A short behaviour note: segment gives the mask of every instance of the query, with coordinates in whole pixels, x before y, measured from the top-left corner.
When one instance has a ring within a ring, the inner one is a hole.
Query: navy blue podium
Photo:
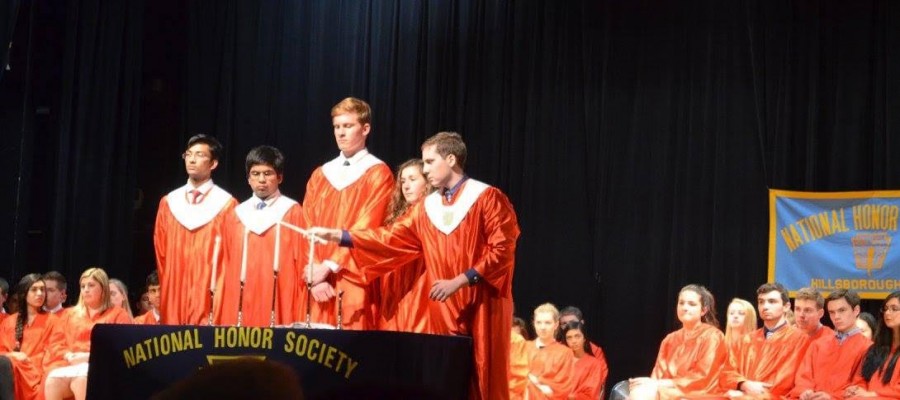
[[[467,337],[428,335],[378,331],[344,331],[321,329],[234,327],[118,325],[98,325],[93,329],[87,395],[87,399],[141,399],[149,397],[200,368],[237,357],[248,356],[281,362],[290,366],[297,372],[307,398],[340,398],[336,394],[355,388],[389,389],[394,388],[413,388],[419,393],[434,393],[436,397],[451,399],[466,399],[472,366],[472,339]]]

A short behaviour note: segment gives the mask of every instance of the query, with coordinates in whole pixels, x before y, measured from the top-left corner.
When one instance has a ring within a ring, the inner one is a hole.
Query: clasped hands
[[[328,301],[335,296],[335,291],[332,285],[325,281],[331,272],[328,267],[320,263],[313,263],[311,274],[309,270],[310,266],[307,266],[304,272],[306,279],[309,279],[312,286],[311,292],[314,299],[318,302]],[[461,288],[468,284],[468,280],[463,273],[451,279],[443,280],[438,280],[433,283],[429,295],[430,299],[443,302],[449,298]],[[338,229],[333,229],[318,227],[313,227],[307,230],[307,233],[319,240],[334,242],[341,242],[342,231]]]

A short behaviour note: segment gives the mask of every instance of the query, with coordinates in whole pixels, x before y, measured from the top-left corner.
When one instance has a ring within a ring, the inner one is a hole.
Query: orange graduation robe
[[[789,398],[799,398],[804,391],[808,390],[828,392],[833,397],[842,398],[847,387],[851,385],[863,385],[862,380],[854,373],[860,366],[871,341],[858,333],[845,339],[844,343],[839,343],[835,336],[824,336],[810,344],[806,353],[796,372],[794,387],[789,394]]]
[[[475,379],[470,393],[473,398],[488,399],[506,399],[509,395],[508,380],[510,336],[513,310],[511,285],[514,267],[516,241],[520,233],[515,212],[507,197],[500,190],[469,178],[449,202],[436,192],[414,206],[413,210],[390,227],[372,230],[351,231],[354,258],[372,278],[422,257],[425,265],[425,286],[429,289],[436,280],[451,279],[473,267],[482,278],[482,282],[470,287],[463,287],[444,302],[431,301],[424,290],[418,306],[428,309],[428,333],[439,334],[472,335],[474,344]]]
[[[373,285],[380,281],[379,304],[377,308],[379,315],[377,328],[383,330],[422,333],[428,333],[427,318],[428,310],[427,303],[422,304],[422,299],[428,297],[431,288],[427,283],[424,261],[420,258],[416,258],[410,265],[400,267],[373,281]],[[412,207],[406,210],[406,214],[412,211]]]
[[[44,377],[55,368],[69,365],[64,358],[66,352],[90,352],[91,344],[91,334],[93,327],[97,324],[131,324],[132,320],[127,311],[119,307],[111,307],[91,318],[84,308],[76,306],[69,310],[62,316],[57,318],[56,323],[50,338],[50,353],[44,360]]]
[[[574,367],[574,388],[571,393],[575,400],[596,400],[605,383],[608,372],[607,365],[597,358],[587,354],[576,360]]]
[[[511,341],[509,361],[510,363],[508,374],[509,386],[509,399],[516,400],[524,399],[526,387],[529,383],[528,377],[529,365],[531,359],[532,349],[537,350],[532,342],[528,341],[521,335],[515,332],[511,332]]]
[[[886,359],[882,369],[876,371],[866,385],[860,385],[865,386],[867,391],[875,392],[878,398],[891,398],[896,399],[900,398],[900,365],[895,365],[893,373],[888,383],[886,384],[882,382],[887,363],[896,351],[900,351],[898,348],[894,348],[893,351]]]
[[[549,396],[544,394],[534,383],[530,382],[526,388],[527,399],[542,399],[565,400],[575,387],[575,377],[574,370],[575,360],[572,350],[556,341],[537,349],[537,342],[532,340],[529,344],[532,349],[529,365],[529,374],[535,376],[540,384],[549,386],[553,392]]]
[[[720,387],[722,392],[730,390],[737,390],[739,383],[749,380],[764,382],[771,384],[770,393],[774,396],[784,396],[792,389],[794,382],[794,376],[809,343],[809,335],[793,326],[788,325],[781,328],[766,339],[763,327],[744,336],[730,355],[720,377]]]
[[[134,324],[143,325],[160,325],[161,321],[157,319],[155,314],[152,310],[134,318]]]
[[[273,293],[275,295],[275,325],[286,325],[300,320],[301,311],[305,316],[306,287],[301,268],[305,265],[307,244],[300,234],[277,223],[281,221],[303,227],[302,207],[292,199],[280,194],[269,206],[260,210],[255,207],[261,200],[254,196],[239,205],[227,216],[222,228],[224,256],[222,264],[222,270],[215,294],[214,323],[218,325],[237,325],[239,307],[242,313],[242,326],[268,327],[271,321]],[[277,295],[273,292],[276,250],[276,237],[280,238],[277,247],[278,264]],[[246,271],[243,294],[241,294],[241,273],[246,256]]]
[[[667,335],[661,344],[655,366],[651,374],[653,379],[671,379],[675,385],[675,394],[690,395],[705,395],[719,392],[719,384],[718,380],[723,366],[728,360],[728,347],[721,331],[709,324],[702,323],[690,331],[683,328]]]
[[[345,230],[374,228],[382,225],[395,181],[390,168],[380,160],[364,150],[353,157],[354,161],[348,166],[343,166],[344,158],[340,156],[315,170],[308,181],[303,202],[303,207],[309,226],[331,227]],[[333,244],[315,246],[316,262],[329,260],[341,267],[337,274],[331,274],[329,281],[337,291],[343,291],[342,304],[342,326],[348,329],[371,329],[377,327],[372,309],[374,301],[368,292],[378,289],[368,287],[368,281],[346,249]],[[336,325],[337,319],[336,300],[320,303],[314,302],[312,306],[312,318],[314,322]]]
[[[160,200],[154,231],[154,242],[160,286],[160,307],[161,324],[190,324],[194,325],[207,324],[211,308],[209,288],[210,288],[215,237],[219,235],[221,224],[237,203],[229,193],[210,182],[210,187],[197,205],[188,202],[187,191],[194,188],[189,184],[173,191]],[[220,265],[222,253],[218,254]]]
[[[19,351],[24,353],[29,357],[22,361],[9,358],[12,365],[15,388],[15,398],[25,400],[38,399],[42,391],[43,363],[45,353],[49,345],[56,317],[48,313],[42,313],[35,316],[32,324],[24,327],[23,334]],[[0,353],[6,353],[15,351],[16,345],[15,335],[17,314],[13,314],[4,319],[0,327]]]

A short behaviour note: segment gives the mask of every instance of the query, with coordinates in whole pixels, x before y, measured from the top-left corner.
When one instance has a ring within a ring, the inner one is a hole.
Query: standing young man
[[[359,99],[349,97],[336,104],[331,111],[334,135],[340,154],[314,171],[307,184],[303,205],[306,219],[311,226],[338,227],[342,229],[366,229],[381,226],[384,220],[394,183],[392,172],[386,164],[367,151],[366,141],[371,129],[371,109],[367,103]],[[316,301],[312,307],[312,321],[336,325],[338,312],[335,297],[336,292],[342,292],[342,326],[349,329],[375,329],[375,316],[372,307],[375,287],[371,286],[346,249],[330,244],[316,246],[315,252],[318,269],[327,268],[326,272],[331,275],[328,280],[318,283],[312,290],[312,295]]]
[[[211,305],[209,293],[215,238],[220,235],[220,228],[225,216],[234,208],[236,202],[230,194],[213,183],[210,175],[217,168],[222,146],[215,138],[200,134],[190,138],[182,156],[188,177],[187,183],[162,198],[159,204],[154,233],[154,241],[158,272],[161,286],[160,315],[162,324],[183,324],[198,325],[207,323]]]
[[[740,391],[743,395],[780,397],[787,394],[793,387],[795,373],[809,342],[809,336],[804,332],[789,324],[785,317],[785,312],[791,307],[786,289],[779,283],[765,283],[757,289],[758,311],[765,326],[746,335],[738,342],[724,367],[720,381],[720,387],[725,391]]]
[[[474,399],[509,399],[508,379],[510,340],[513,312],[512,285],[516,244],[520,231],[512,204],[499,189],[469,178],[464,171],[467,149],[460,135],[452,132],[441,132],[426,140],[421,147],[427,180],[438,190],[416,205],[412,211],[399,219],[389,228],[350,231],[329,229],[312,229],[318,236],[353,248],[353,256],[366,274],[373,277],[405,265],[419,257],[424,259],[429,290],[420,300],[422,307],[427,307],[430,331],[435,334],[472,336],[474,345],[473,376],[469,396]],[[317,273],[313,281],[322,279]]]
[[[284,157],[278,149],[270,146],[260,146],[250,150],[245,163],[249,185],[254,193],[250,198],[239,205],[225,219],[222,229],[222,246],[224,254],[221,273],[215,295],[215,323],[219,325],[235,325],[265,327],[271,324],[280,325],[290,324],[300,320],[300,311],[305,305],[305,291],[300,290],[302,283],[299,273],[301,262],[305,262],[305,242],[298,233],[280,224],[286,222],[295,226],[304,226],[302,208],[296,201],[282,194],[278,189],[284,178]],[[278,271],[276,287],[275,282],[276,267]]]

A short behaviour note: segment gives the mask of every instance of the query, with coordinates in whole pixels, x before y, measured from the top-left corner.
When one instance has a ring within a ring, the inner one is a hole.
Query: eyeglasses
[[[193,153],[189,151],[187,151],[181,155],[183,159],[189,159],[187,158],[193,157],[197,159],[206,159],[210,158],[210,154],[203,152],[195,152]]]
[[[883,313],[896,313],[900,312],[900,307],[896,306],[884,306],[882,310]]]

